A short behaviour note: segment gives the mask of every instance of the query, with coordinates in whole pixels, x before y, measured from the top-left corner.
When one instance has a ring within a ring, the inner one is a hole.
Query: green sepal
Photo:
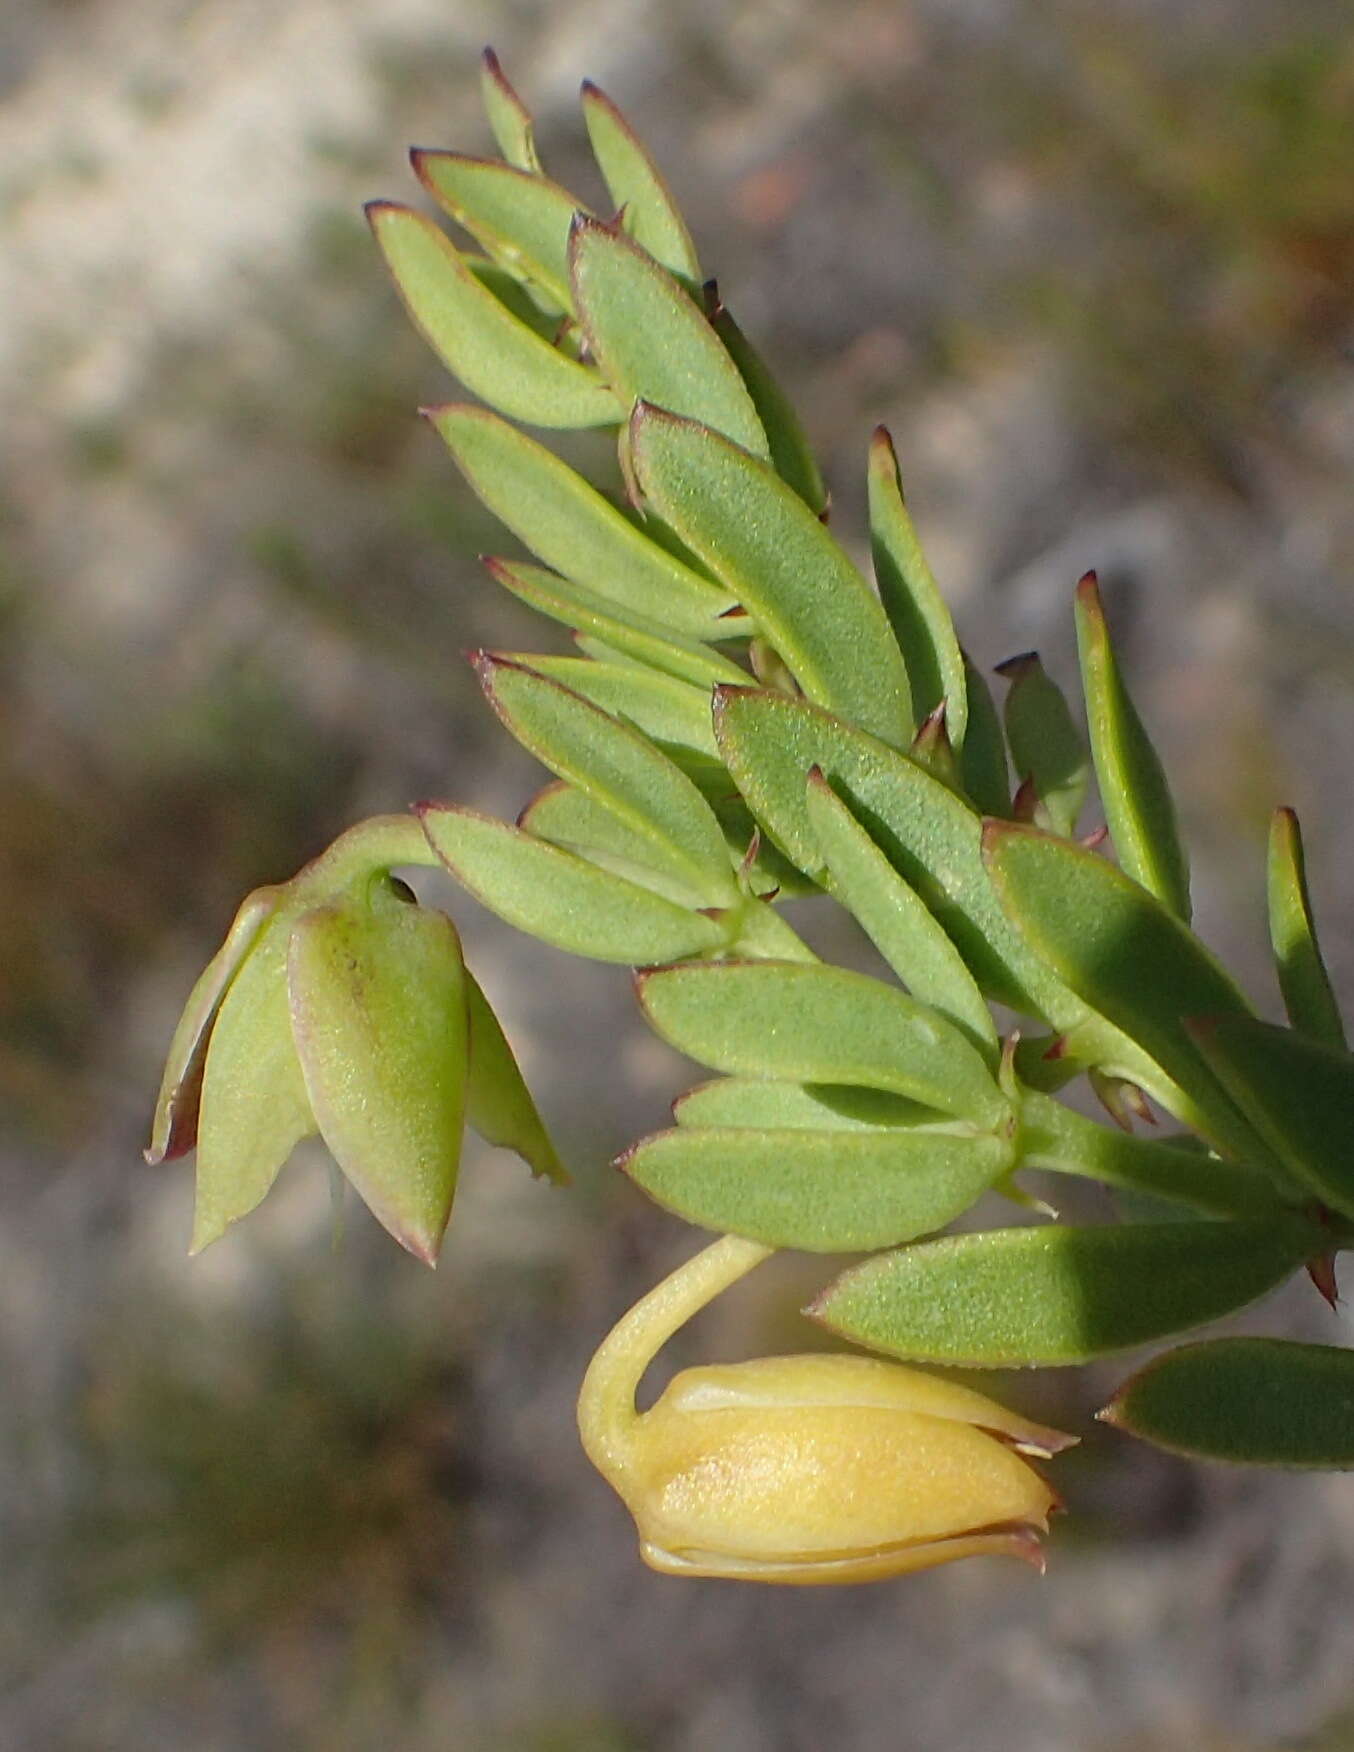
[[[694,758],[718,765],[718,753],[710,720],[710,690],[666,675],[655,674],[624,662],[607,661],[605,657],[560,657],[521,653],[502,653],[503,658],[529,668],[560,683],[611,716],[632,725],[672,759]]]
[[[567,252],[571,222],[581,206],[571,193],[543,176],[501,162],[445,151],[414,149],[411,162],[421,183],[441,208],[479,243],[491,258],[544,293],[559,312],[573,310]]]
[[[1011,1163],[1010,1142],[991,1135],[958,1136],[909,1130],[828,1130],[683,1127],[642,1139],[617,1163],[654,1201],[692,1223],[781,1247],[821,1252],[842,1252],[891,1246],[940,1229],[971,1206]]]
[[[823,525],[775,471],[711,429],[641,403],[631,420],[631,459],[644,498],[744,606],[810,697],[897,746],[911,739],[912,727],[910,697],[904,663],[877,597]]]
[[[821,520],[826,516],[830,498],[823,477],[793,405],[716,293],[708,321],[743,378],[767,438],[772,464],[778,474]]]
[[[507,78],[493,49],[485,48],[481,61],[481,96],[490,126],[500,150],[507,161],[521,170],[540,171],[541,165],[535,143],[533,117]]]
[[[594,156],[625,229],[649,254],[694,289],[702,278],[694,245],[669,187],[644,145],[611,99],[589,80],[584,82],[581,93],[583,114]]]
[[[956,752],[964,747],[969,714],[965,665],[949,612],[924,555],[903,494],[897,458],[889,432],[881,425],[873,434],[868,457],[868,495],[871,538],[875,575],[883,605],[903,654],[911,686],[914,716],[924,721],[943,701],[950,741]]]
[[[815,766],[809,771],[806,811],[827,866],[831,892],[854,915],[890,967],[916,999],[940,1011],[966,1034],[994,1068],[999,1054],[999,1040],[987,1004],[957,949],[913,888],[901,877],[855,815]]]
[[[424,804],[418,812],[432,848],[457,881],[488,908],[514,927],[568,952],[601,961],[632,965],[664,963],[713,952],[728,943],[728,929],[717,921],[592,864],[577,855],[475,811],[446,805]]]
[[[686,289],[639,245],[618,230],[581,214],[575,217],[567,248],[574,302],[593,354],[605,378],[629,408],[642,401],[706,424],[754,455],[769,457],[768,441],[743,379],[703,313]]]
[[[566,1187],[571,1181],[549,1136],[500,1023],[477,981],[465,970],[469,1043],[464,1118],[487,1144],[515,1151],[536,1175]]]
[[[1149,1057],[1137,1070],[1124,1064],[1103,1066],[1144,1086],[1172,1113],[1226,1154],[1266,1167],[1274,1165],[1270,1151],[1228,1098],[1188,1037],[1182,1020],[1192,1015],[1251,1015],[1247,1001],[1214,956],[1176,915],[1135,881],[1089,849],[1028,826],[989,821],[984,832],[984,859],[1001,904],[1028,944],[1080,998],[1117,1027]]]
[[[914,1245],[867,1261],[841,1275],[806,1311],[831,1331],[868,1348],[915,1361],[971,1367],[1018,1367],[1078,1364],[1201,1325],[1247,1305],[1279,1284],[1317,1246],[1314,1229],[1273,1219],[1242,1222],[1194,1221],[1082,1228],[1054,1226],[966,1234]]]
[[[968,721],[960,758],[961,777],[966,794],[981,814],[997,818],[1008,818],[1012,812],[1011,779],[1001,719],[986,679],[965,653],[964,668],[968,709]]]
[[[1094,573],[1087,573],[1077,586],[1076,623],[1090,744],[1106,823],[1121,867],[1181,919],[1189,922],[1191,910],[1188,862],[1165,772],[1120,675]]]
[[[1098,1416],[1117,1428],[1189,1458],[1282,1467],[1339,1470],[1354,1469],[1354,1352],[1347,1349],[1275,1339],[1242,1337],[1205,1341],[1166,1352],[1124,1383]]]
[[[267,887],[252,892],[240,906],[222,944],[193,987],[172,1037],[152,1125],[151,1140],[144,1159],[153,1166],[185,1155],[195,1147],[204,1071],[211,1033],[229,987],[255,945],[268,919],[276,911],[283,888]]]
[[[713,716],[716,738],[731,776],[765,830],[794,863],[820,883],[828,871],[807,811],[806,776],[815,765],[951,939],[980,987],[996,999],[1065,1031],[1087,1021],[1087,1009],[1022,940],[1004,914],[989,883],[981,858],[981,820],[971,807],[915,762],[826,712],[770,691],[722,686],[715,690]]]
[[[399,898],[389,883],[376,880],[362,896],[350,894],[301,914],[292,929],[287,960],[287,984],[293,1037],[309,1101],[326,1145],[346,1178],[387,1231],[420,1261],[435,1264],[454,1197],[460,1157],[468,1056],[467,996],[459,939],[449,918]]]
[[[210,1034],[205,1063],[197,1137],[195,1211],[190,1253],[197,1254],[262,1201],[297,1144],[317,1129],[293,1039],[286,983],[287,948],[295,911],[277,912],[265,923],[226,992]]]
[[[1268,849],[1267,875],[1269,928],[1279,982],[1288,1016],[1295,1028],[1339,1049],[1347,1043],[1343,1023],[1318,942],[1306,880],[1302,838],[1296,814],[1289,808],[1279,808],[1272,818]]]
[[[616,653],[646,668],[708,690],[720,680],[737,684],[746,680],[746,672],[708,646],[672,633],[661,625],[551,571],[521,562],[487,558],[484,562],[492,577],[520,600],[585,637],[606,642]]]
[[[1185,1024],[1191,1039],[1247,1119],[1297,1180],[1333,1209],[1354,1220],[1354,1058],[1347,1051],[1252,1017],[1195,1019]]]
[[[503,413],[535,426],[573,429],[616,424],[624,412],[619,402],[595,368],[570,358],[522,321],[478,279],[434,222],[413,210],[388,202],[372,202],[365,209],[374,234],[414,324],[450,371],[478,396]]]
[[[998,665],[997,672],[1011,683],[1004,707],[1005,730],[1020,789],[1018,794],[1029,799],[1033,812],[1025,817],[1060,835],[1072,836],[1087,793],[1090,774],[1090,759],[1085,740],[1075,724],[1063,692],[1047,674],[1036,652],[1027,653]]]
[[[646,737],[553,679],[491,653],[479,652],[473,661],[487,699],[511,733],[550,770],[612,813],[651,846],[651,858],[701,895],[705,905],[729,906],[739,899],[723,835],[704,797],[680,769]],[[598,667],[578,659],[580,667]]]
[[[828,1130],[876,1129],[934,1123],[936,1116],[934,1108],[882,1090],[839,1084],[796,1082],[764,1078],[725,1077],[697,1086],[673,1102],[673,1117],[679,1126]]]
[[[992,1131],[1010,1122],[1010,1109],[980,1054],[964,1034],[937,1013],[880,980],[834,967],[768,962],[725,962],[661,969],[639,975],[639,999],[648,1021],[664,1039],[699,1062],[726,1073],[861,1086],[891,1091]]]
[[[728,622],[720,619],[734,604],[723,589],[676,560],[651,541],[593,487],[545,447],[485,409],[453,403],[427,412],[474,493],[545,565],[601,597],[680,635],[713,640],[730,636]]]

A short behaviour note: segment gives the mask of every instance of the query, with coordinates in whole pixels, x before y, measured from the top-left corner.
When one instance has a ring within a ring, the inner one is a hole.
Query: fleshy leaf
[[[558,1185],[568,1185],[570,1179],[547,1132],[505,1034],[477,981],[465,970],[469,1040],[465,1118],[486,1143],[515,1151],[538,1176],[546,1177]]]
[[[1214,1320],[1255,1300],[1281,1282],[1315,1245],[1315,1232],[1301,1225],[1267,1221],[1024,1228],[967,1234],[921,1243],[869,1260],[841,1275],[807,1311],[839,1336],[900,1358],[970,1367],[1026,1367],[1081,1363]]]
[[[1030,827],[989,821],[984,836],[985,860],[1002,905],[1031,948],[1086,1002],[1138,1044],[1175,1087],[1164,1085],[1159,1075],[1134,1076],[1171,1111],[1225,1152],[1263,1166],[1272,1163],[1268,1150],[1222,1090],[1184,1030],[1183,1018],[1193,1015],[1251,1015],[1249,1005],[1227,973],[1188,927],[1143,887],[1090,850]]]
[[[981,1056],[964,1035],[940,1015],[880,981],[840,968],[772,963],[737,962],[662,969],[640,975],[639,998],[649,1022],[661,1036],[699,1062],[728,1073],[865,1086],[903,1095],[986,1128],[997,1129],[1010,1119],[1010,1110]]]
[[[1090,761],[1085,741],[1074,723],[1063,692],[1044,670],[1037,653],[1031,652],[999,664],[997,672],[1011,683],[1005,704],[1005,729],[1018,781],[1031,792],[1036,806],[1033,819],[1059,835],[1072,835],[1089,787]]]
[[[879,1129],[890,1126],[909,1126],[935,1122],[935,1109],[881,1090],[837,1084],[791,1082],[771,1079],[726,1077],[702,1084],[679,1097],[673,1104],[673,1115],[678,1125],[710,1127],[764,1127],[776,1129]]]
[[[629,407],[640,400],[704,423],[755,455],[769,456],[768,442],[743,379],[700,308],[681,284],[633,240],[621,232],[580,214],[575,220],[569,240],[569,260],[574,300],[592,352],[608,382]]]
[[[632,725],[647,739],[673,758],[693,757],[717,766],[719,758],[710,719],[710,691],[700,686],[601,657],[544,657],[527,653],[511,653],[504,656],[558,682],[609,715]]]
[[[1102,1126],[1037,1091],[1026,1089],[1022,1094],[1020,1145],[1022,1166],[1089,1177],[1116,1189],[1170,1202],[1169,1220],[1180,1221],[1182,1204],[1212,1216],[1254,1216],[1280,1209],[1272,1180],[1253,1168],[1212,1157],[1191,1135],[1175,1140],[1146,1138]]]
[[[717,296],[709,321],[738,370],[751,397],[769,444],[772,464],[779,475],[821,520],[826,514],[829,496],[815,457],[794,408],[755,349]]]
[[[1272,818],[1268,854],[1268,906],[1270,931],[1279,982],[1292,1026],[1340,1049],[1346,1045],[1343,1023],[1318,944],[1306,880],[1302,837],[1295,812],[1281,807]]]
[[[703,796],[685,775],[644,736],[550,678],[488,653],[478,654],[475,667],[488,700],[512,734],[549,769],[614,814],[651,845],[653,857],[716,907],[733,904],[739,898],[722,832]]]
[[[567,255],[570,225],[581,204],[566,190],[543,176],[504,163],[450,152],[416,149],[410,156],[417,176],[442,209],[475,239],[491,258],[540,289],[561,312],[573,309]]]
[[[423,215],[394,203],[372,202],[366,209],[373,231],[413,322],[450,371],[478,396],[506,414],[540,427],[582,428],[616,423],[624,410],[596,369],[569,358],[514,315],[472,272],[437,225]]]
[[[541,167],[535,144],[533,118],[515,89],[508,80],[494,51],[486,47],[481,60],[481,95],[492,132],[505,159],[517,168],[530,171],[539,171]]]
[[[1344,1050],[1251,1017],[1198,1020],[1187,1024],[1192,1040],[1249,1121],[1299,1182],[1333,1208],[1354,1219],[1354,1057]]]
[[[986,679],[965,654],[964,667],[968,708],[968,719],[960,763],[964,789],[980,813],[997,818],[1007,818],[1012,812],[1010,774],[1001,720]]]
[[[1094,573],[1084,575],[1077,589],[1076,622],[1090,743],[1106,821],[1121,868],[1187,923],[1191,915],[1188,863],[1164,769],[1120,676]]]
[[[1098,1415],[1111,1424],[1156,1445],[1192,1458],[1293,1468],[1354,1469],[1354,1353],[1348,1349],[1265,1338],[1227,1338],[1186,1345],[1166,1353],[1128,1380]]]
[[[429,417],[473,490],[490,511],[548,567],[601,596],[678,633],[710,639],[733,636],[729,621],[721,619],[733,604],[726,592],[656,546],[584,479],[546,448],[488,411],[466,405],[452,404],[430,411]]]
[[[589,80],[584,82],[581,93],[584,118],[595,159],[627,232],[656,260],[694,287],[700,282],[700,270],[693,242],[667,184],[644,145],[611,99]]]
[[[631,459],[643,496],[701,561],[708,565],[749,612],[810,697],[898,746],[912,735],[910,695],[903,661],[880,603],[849,559],[804,502],[771,469],[710,429],[642,404],[631,420]]]
[[[571,786],[557,780],[541,790],[520,814],[518,826],[536,837],[579,854],[588,861],[662,895],[691,911],[701,906],[701,895],[676,877],[656,857],[652,841],[626,826],[618,816]]]
[[[887,963],[917,999],[934,1007],[961,1028],[993,1065],[1000,1049],[995,1027],[981,992],[950,939],[910,885],[900,876],[844,801],[834,792],[817,767],[810,770],[807,792],[808,816],[827,863],[833,894],[853,913]]]
[[[896,455],[889,432],[881,425],[873,434],[868,461],[869,514],[875,574],[883,604],[904,657],[910,682],[914,715],[922,721],[944,701],[950,742],[957,751],[963,749],[968,721],[967,689],[964,661],[948,610],[928,565],[904,499]]]
[[[203,1078],[211,1032],[229,987],[257,941],[283,890],[270,886],[252,892],[240,906],[223,943],[193,987],[171,1041],[145,1159],[152,1165],[180,1157],[195,1148]]]
[[[970,806],[914,762],[825,712],[773,692],[722,686],[715,691],[714,730],[730,774],[764,828],[796,865],[821,882],[827,869],[807,810],[806,779],[815,765],[953,941],[980,986],[996,998],[1065,1031],[1086,1021],[1087,1009],[1019,937],[996,900],[981,860],[981,820]]]
[[[707,690],[720,681],[738,683],[747,680],[745,671],[709,647],[673,634],[661,625],[555,573],[521,562],[490,559],[484,561],[493,578],[521,601],[587,637],[599,639],[630,660]]]
[[[328,1149],[367,1207],[400,1244],[429,1266],[435,1263],[452,1205],[460,1157],[468,1055],[467,998],[459,940],[449,918],[398,898],[389,885],[377,881],[366,896],[348,896],[302,914],[292,931],[286,970],[293,1034],[312,1109]]]
[[[633,965],[663,963],[716,950],[727,941],[727,932],[718,922],[495,819],[466,809],[428,803],[418,811],[431,846],[459,883],[496,914],[515,927],[571,953],[604,961]]]
[[[460,258],[466,268],[502,304],[521,322],[553,346],[560,331],[560,314],[544,308],[534,298],[523,282],[504,267],[484,256],[464,252]]]
[[[283,914],[269,919],[225,994],[208,1045],[197,1139],[195,1216],[190,1252],[197,1254],[262,1201],[298,1142],[316,1132],[315,1121],[293,1041],[286,985],[286,959],[292,916]]]
[[[642,1139],[618,1164],[656,1202],[692,1223],[777,1246],[832,1253],[890,1246],[937,1230],[967,1209],[1011,1165],[1010,1141],[989,1135],[959,1136],[913,1130],[831,1130],[682,1127]]]

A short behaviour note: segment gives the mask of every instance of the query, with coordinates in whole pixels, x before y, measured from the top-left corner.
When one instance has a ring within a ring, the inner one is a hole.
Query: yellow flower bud
[[[579,1419],[585,1450],[632,1511],[647,1564],[666,1573],[797,1584],[847,1583],[880,1579],[974,1555],[1012,1555],[1042,1566],[1039,1537],[1059,1499],[1022,1454],[1052,1455],[1073,1439],[1023,1419],[965,1387],[883,1360],[844,1355],[789,1356],[690,1369],[678,1374],[647,1413],[636,1412],[633,1391],[654,1353],[685,1320],[769,1253],[767,1247],[726,1236],[667,1279],[632,1309],[598,1350],[580,1392]]]

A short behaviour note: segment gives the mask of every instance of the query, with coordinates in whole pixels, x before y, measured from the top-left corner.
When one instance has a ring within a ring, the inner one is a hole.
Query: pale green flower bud
[[[634,1388],[660,1345],[709,1299],[768,1255],[768,1248],[726,1236],[661,1284],[623,1319],[599,1350],[583,1383],[578,1415],[585,1449],[636,1518],[644,1561],[666,1573],[794,1584],[846,1583],[881,1579],[975,1555],[1012,1555],[1042,1566],[1039,1537],[1059,1499],[1023,1456],[1053,1454],[1073,1439],[1029,1422],[969,1389],[884,1360],[842,1355],[792,1356],[689,1369],[677,1375],[648,1412],[635,1412]]]
[[[436,861],[416,821],[386,816],[352,829],[290,882],[251,894],[190,997],[172,1044],[147,1156],[154,1163],[197,1149],[197,1190],[192,1252],[198,1252],[263,1200],[298,1141],[319,1131],[341,1170],[383,1226],[416,1257],[433,1265],[451,1211],[466,1114],[496,1142],[510,1143],[540,1172],[563,1175],[496,1020],[464,966],[451,919],[420,905],[389,873],[391,865]]]

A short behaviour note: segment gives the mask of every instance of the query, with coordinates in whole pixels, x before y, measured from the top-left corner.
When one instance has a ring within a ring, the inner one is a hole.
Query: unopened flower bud
[[[1059,1499],[1022,1455],[1052,1455],[1073,1439],[1023,1419],[969,1389],[890,1362],[846,1355],[792,1355],[680,1372],[647,1413],[635,1412],[634,1389],[658,1347],[703,1304],[766,1256],[767,1248],[726,1236],[661,1284],[624,1318],[598,1351],[583,1385],[578,1413],[585,1449],[636,1518],[644,1561],[666,1573],[794,1584],[847,1583],[881,1579],[975,1555],[1012,1555],[1041,1565],[1039,1537]]]

